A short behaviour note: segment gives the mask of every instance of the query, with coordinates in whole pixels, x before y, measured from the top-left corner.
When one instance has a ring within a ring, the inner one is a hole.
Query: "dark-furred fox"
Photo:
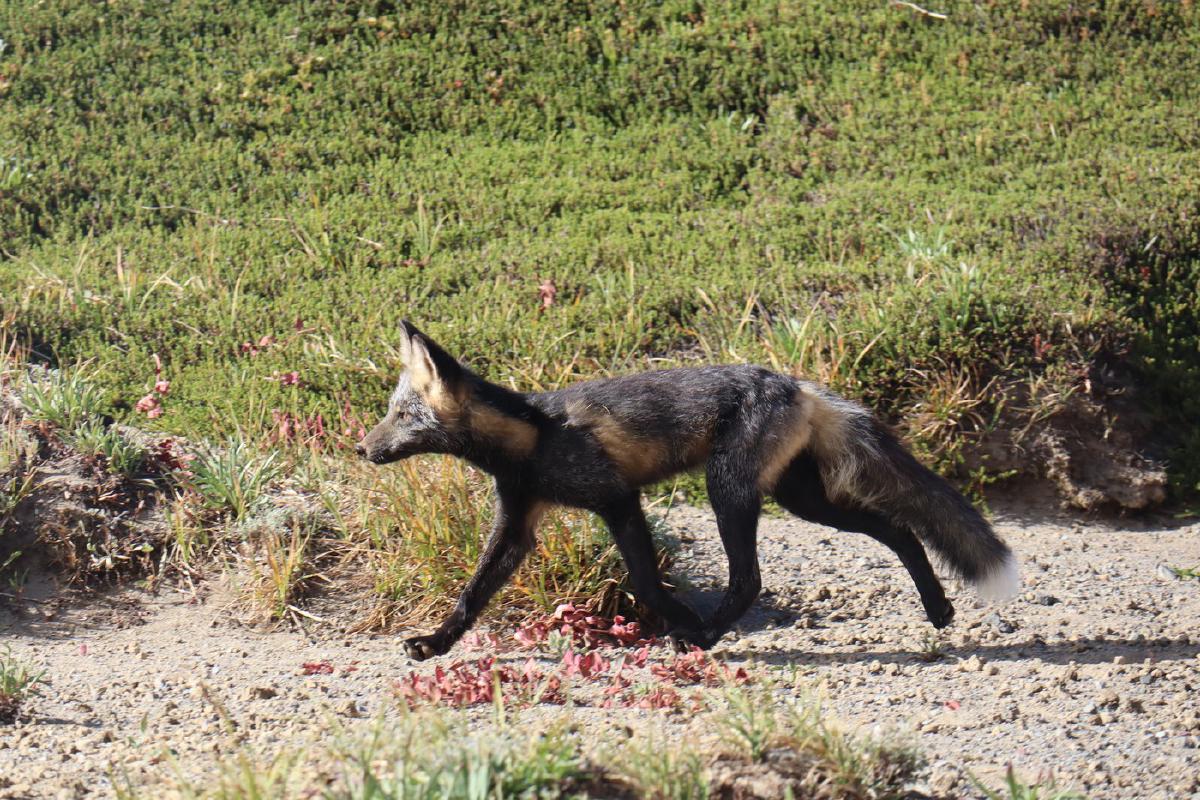
[[[930,623],[941,629],[955,614],[921,544],[929,545],[957,575],[973,583],[987,600],[1015,594],[1020,582],[1012,552],[961,494],[920,464],[868,411],[817,385],[753,366],[720,366],[674,369],[578,383],[557,391],[519,394],[481,379],[406,321],[400,347],[406,367],[392,395],[386,415],[355,448],[360,455],[379,465],[424,452],[461,456],[494,476],[497,502],[494,528],[478,566],[453,611],[434,634],[407,639],[406,650],[416,660],[443,654],[460,638],[534,545],[537,522],[548,505],[559,504],[593,511],[605,521],[626,564],[636,597],[664,620],[677,647],[711,647],[751,605],[761,588],[756,545],[756,527],[764,495],[804,519],[844,530],[865,533],[893,550],[912,576]],[[729,587],[715,613],[705,621],[661,584],[651,537],[639,500],[639,488],[703,465],[707,490],[730,566]]]

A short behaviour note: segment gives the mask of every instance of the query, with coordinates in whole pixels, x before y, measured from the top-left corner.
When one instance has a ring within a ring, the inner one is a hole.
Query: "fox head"
[[[359,455],[376,464],[384,464],[422,453],[458,454],[462,449],[464,432],[460,425],[470,393],[470,373],[439,346],[409,322],[404,320],[400,349],[406,369],[401,375],[390,399],[386,415],[354,448]]]

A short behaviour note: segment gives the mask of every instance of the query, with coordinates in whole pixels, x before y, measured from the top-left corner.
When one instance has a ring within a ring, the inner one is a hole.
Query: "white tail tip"
[[[1010,553],[1004,561],[993,569],[974,584],[978,596],[987,603],[999,603],[1009,600],[1019,592],[1021,587],[1021,575],[1015,555]]]

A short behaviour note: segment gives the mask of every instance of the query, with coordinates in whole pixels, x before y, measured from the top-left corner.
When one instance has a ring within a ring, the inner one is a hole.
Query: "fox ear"
[[[437,410],[449,411],[455,406],[463,383],[463,369],[458,362],[424,334],[406,324],[414,333],[407,341],[407,362],[413,388],[427,399]]]
[[[401,359],[405,366],[410,366],[412,362],[412,339],[417,336],[422,334],[409,320],[405,319],[401,321],[401,333],[399,350]]]

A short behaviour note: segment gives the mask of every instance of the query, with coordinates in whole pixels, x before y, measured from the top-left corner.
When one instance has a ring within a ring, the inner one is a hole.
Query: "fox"
[[[680,367],[577,382],[559,390],[521,393],[483,379],[405,319],[398,353],[404,366],[381,420],[354,446],[358,455],[379,466],[427,452],[463,458],[494,478],[496,505],[493,527],[475,570],[450,613],[433,633],[405,639],[405,652],[416,661],[446,654],[476,621],[487,604],[533,548],[539,519],[553,505],[592,511],[605,523],[624,563],[635,598],[664,624],[669,641],[679,650],[710,649],[752,605],[762,587],[757,551],[757,525],[765,498],[802,519],[847,532],[866,534],[892,550],[910,575],[929,623],[940,630],[956,615],[924,547],[928,546],[954,575],[973,585],[984,600],[999,601],[1016,594],[1021,580],[1013,552],[962,494],[918,461],[870,411],[819,384],[752,365]],[[664,586],[639,490],[682,472],[701,469],[728,565],[728,585],[715,611],[706,620]]]

